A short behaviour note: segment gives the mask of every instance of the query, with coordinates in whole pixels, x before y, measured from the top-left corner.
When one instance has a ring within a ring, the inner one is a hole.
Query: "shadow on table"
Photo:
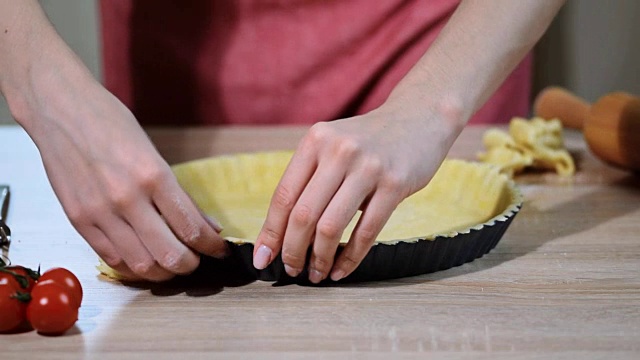
[[[135,282],[122,282],[127,286],[150,291],[153,295],[160,296],[172,296],[184,293],[188,296],[195,297],[203,297],[215,295],[223,291],[224,288],[245,286],[255,281],[255,279],[250,277],[244,272],[238,270],[236,266],[226,261],[217,260],[212,258],[203,257],[200,265],[195,272],[187,276],[179,276],[169,281],[161,283]]]

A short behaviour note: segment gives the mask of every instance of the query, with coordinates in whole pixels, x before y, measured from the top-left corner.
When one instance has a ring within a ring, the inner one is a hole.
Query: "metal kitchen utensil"
[[[6,220],[8,211],[10,196],[10,189],[8,185],[0,185],[0,245],[8,245],[11,240],[11,232],[10,228],[6,224]]]
[[[0,255],[0,267],[6,266],[10,266],[11,264],[10,260],[5,255],[1,254]]]

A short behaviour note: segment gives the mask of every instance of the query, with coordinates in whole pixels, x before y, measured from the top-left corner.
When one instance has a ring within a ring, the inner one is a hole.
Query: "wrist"
[[[73,52],[60,40],[61,44],[49,45],[39,54],[24,55],[24,61],[11,68],[9,76],[4,76],[0,82],[0,90],[5,97],[11,113],[14,118],[27,132],[32,133],[47,122],[70,119],[67,115],[72,109],[74,100],[85,94],[98,84],[89,71]]]
[[[377,111],[388,114],[400,114],[401,121],[405,121],[405,126],[418,130],[422,129],[430,135],[436,135],[442,142],[444,146],[451,146],[464,127],[471,115],[470,111],[464,105],[462,98],[456,95],[428,94],[421,89],[401,88],[396,88],[385,102]],[[397,119],[398,115],[391,117]]]
[[[43,120],[59,118],[56,113],[67,103],[74,92],[86,91],[90,85],[97,83],[87,68],[59,36],[36,1],[25,1],[11,5],[6,14],[0,15],[1,20],[5,22],[6,29],[0,38],[0,91],[7,101],[12,117],[28,131]]]

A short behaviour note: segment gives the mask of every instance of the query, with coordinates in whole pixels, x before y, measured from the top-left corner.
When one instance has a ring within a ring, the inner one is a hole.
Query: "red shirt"
[[[131,109],[142,125],[249,124],[310,124],[364,113],[381,105],[392,89],[426,51],[457,6],[458,0],[202,0],[181,1],[160,0],[101,0],[105,86]],[[528,114],[531,60],[528,56],[481,110],[473,117],[472,122],[506,122],[513,116]]]

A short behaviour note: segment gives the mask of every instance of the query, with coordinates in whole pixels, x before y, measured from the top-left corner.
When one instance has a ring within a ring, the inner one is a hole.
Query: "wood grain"
[[[0,336],[1,359],[14,359],[26,352],[29,358],[70,359],[173,358],[191,356],[198,358],[426,358],[568,358],[640,358],[640,178],[605,165],[590,155],[579,132],[566,132],[567,146],[578,162],[579,172],[572,179],[562,179],[551,173],[534,173],[516,178],[526,198],[524,207],[494,251],[471,263],[439,273],[390,281],[329,287],[281,286],[263,282],[247,282],[216,270],[191,280],[157,285],[124,285],[103,279],[95,269],[96,256],[67,221],[47,181],[37,150],[23,131],[16,127],[0,126],[0,183],[11,184],[13,195],[8,220],[14,239],[9,255],[14,262],[36,267],[67,266],[79,276],[86,293],[77,326],[64,336],[55,339],[30,332]],[[170,164],[216,154],[295,147],[305,128],[269,128],[149,129],[150,137]],[[481,146],[482,127],[468,127],[451,150],[451,157],[474,159]]]

